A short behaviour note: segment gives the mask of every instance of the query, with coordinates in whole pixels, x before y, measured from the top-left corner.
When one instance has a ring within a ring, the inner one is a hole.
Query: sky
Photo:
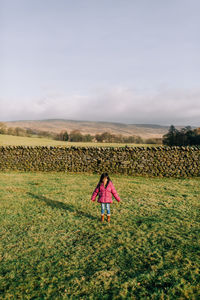
[[[133,124],[185,125],[200,126],[200,20],[199,16],[200,6],[200,0],[56,0],[0,0],[0,121],[52,119],[82,120],[119,122]]]

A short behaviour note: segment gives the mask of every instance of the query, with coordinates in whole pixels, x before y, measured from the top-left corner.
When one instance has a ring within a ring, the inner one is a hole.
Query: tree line
[[[62,141],[71,142],[97,142],[116,143],[120,143],[151,144],[162,144],[162,138],[155,138],[143,139],[139,136],[134,135],[130,136],[117,135],[106,132],[106,131],[100,134],[90,135],[92,134],[83,134],[78,130],[74,130],[69,133],[65,130],[61,131],[60,133],[56,133],[47,131],[43,131],[35,129],[28,128],[14,127],[7,127],[4,123],[0,122],[0,134],[4,134],[17,136],[32,137],[44,137]]]
[[[180,130],[176,129],[174,125],[171,125],[168,132],[162,138],[155,138],[143,139],[139,136],[134,135],[130,136],[117,135],[106,131],[100,134],[90,135],[92,134],[83,134],[78,130],[74,130],[69,133],[65,129],[59,133],[57,133],[28,128],[14,127],[8,127],[2,122],[0,122],[0,134],[4,134],[16,136],[33,137],[43,137],[52,139],[57,140],[69,142],[97,142],[116,143],[120,143],[151,144],[161,144],[171,146],[185,146],[200,145],[200,128],[192,129],[190,125],[180,129]]]
[[[200,128],[195,128],[197,129],[192,130],[191,126],[187,126],[183,128],[179,129],[181,130],[176,129],[174,125],[171,125],[169,129],[168,133],[163,136],[163,143],[164,145],[173,146],[185,146],[200,145]]]
[[[142,143],[151,144],[160,144],[162,141],[162,139],[155,138],[153,139],[143,139],[139,136],[132,135],[132,136],[115,135],[108,132],[104,132],[100,134],[93,135],[87,134],[83,134],[78,130],[74,130],[69,133],[69,135],[67,131],[63,131],[58,134],[56,138],[56,139],[64,141],[75,142],[92,142],[119,143],[129,143],[144,144]]]
[[[26,128],[16,127],[8,127],[2,122],[0,122],[0,134],[3,134],[17,136],[30,137],[34,136],[41,137],[53,138],[53,140],[56,136],[53,132],[37,130],[37,129]]]

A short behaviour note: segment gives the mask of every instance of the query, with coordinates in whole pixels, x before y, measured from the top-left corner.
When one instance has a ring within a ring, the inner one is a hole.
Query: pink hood
[[[119,203],[120,201],[120,197],[119,197],[113,184],[111,180],[108,184],[108,185],[105,189],[103,182],[98,188],[98,184],[94,191],[91,198],[92,201],[95,201],[96,197],[98,194],[99,192],[98,202],[101,203],[113,203],[112,196],[112,194]]]

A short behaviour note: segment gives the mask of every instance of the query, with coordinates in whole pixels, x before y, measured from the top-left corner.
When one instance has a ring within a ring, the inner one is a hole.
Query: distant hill
[[[62,132],[61,131],[66,129],[69,133],[73,130],[79,130],[83,134],[89,134],[93,135],[107,131],[113,134],[119,134],[127,136],[134,135],[139,136],[143,138],[161,138],[168,130],[169,126],[164,126],[153,124],[130,124],[107,122],[80,121],[73,120],[55,119],[49,119],[45,120],[26,120],[3,122],[9,127],[20,127],[25,129],[29,128],[37,130],[48,131],[56,133]]]

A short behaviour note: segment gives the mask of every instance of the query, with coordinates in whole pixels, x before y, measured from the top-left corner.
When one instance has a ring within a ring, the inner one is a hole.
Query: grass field
[[[105,143],[79,142],[68,142],[58,141],[51,139],[46,138],[28,137],[15,136],[7,135],[1,135],[0,133],[0,146],[51,146],[66,146],[70,147],[71,146],[80,146],[80,147],[84,146],[89,147],[89,146],[98,147],[123,147],[127,145],[130,146],[135,146],[139,147],[143,146],[147,147],[148,146],[158,146],[160,145],[148,144],[131,144],[111,143]]]
[[[0,242],[1,246],[0,257],[0,299],[200,299],[200,201],[199,197],[200,189],[200,178],[186,179],[128,177],[130,176],[110,176],[122,200],[121,203],[114,202],[111,207],[111,223],[100,224],[100,204],[90,202],[91,194],[99,179],[98,175],[54,173],[36,173],[2,172],[0,176]]]

